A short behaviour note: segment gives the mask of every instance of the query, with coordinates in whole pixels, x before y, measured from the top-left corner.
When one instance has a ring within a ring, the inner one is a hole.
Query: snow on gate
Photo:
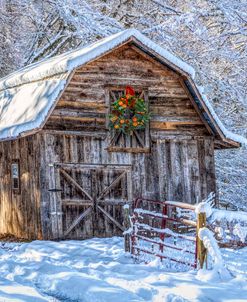
[[[133,215],[131,219],[133,225],[131,235],[130,233],[131,245],[131,253],[136,260],[148,262],[152,256],[160,258],[160,260],[167,259],[174,262],[189,266],[195,269],[197,268],[197,226],[195,210],[195,206],[186,203],[167,201],[159,201],[139,198],[134,201],[133,208]]]

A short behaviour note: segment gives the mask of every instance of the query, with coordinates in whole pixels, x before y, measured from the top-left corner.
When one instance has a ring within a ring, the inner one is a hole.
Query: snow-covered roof
[[[60,94],[64,90],[70,74],[77,68],[101,56],[128,41],[132,39],[146,50],[150,52],[157,57],[160,61],[183,74],[192,81],[195,75],[195,71],[192,67],[158,45],[135,29],[128,29],[103,39],[87,46],[47,59],[38,62],[25,67],[3,78],[0,82],[0,140],[17,138],[17,137],[39,129],[43,125]],[[226,138],[238,142],[247,144],[247,140],[231,133],[225,129],[223,125],[219,120],[209,102],[202,99],[211,114],[211,117],[218,126]]]
[[[226,138],[234,141],[244,145],[247,145],[247,139],[242,136],[232,132],[226,129],[224,125],[221,121],[216,113],[213,108],[210,102],[207,97],[204,93],[204,88],[199,86],[199,88],[197,85],[197,87],[204,102],[211,114],[214,120]]]
[[[53,75],[72,71],[79,66],[83,65],[111,50],[133,37],[150,49],[191,76],[193,78],[195,74],[194,69],[189,65],[173,55],[155,43],[135,29],[128,29],[100,40],[94,43],[75,50],[70,51],[52,58],[42,60],[38,62],[25,67],[7,76],[0,81],[0,91],[8,88],[53,76]]]
[[[69,74],[64,73],[59,76],[53,76],[48,79],[34,82],[4,90],[0,94],[0,139],[14,138],[19,136],[22,133],[36,129],[44,122],[55,101],[64,88]]]

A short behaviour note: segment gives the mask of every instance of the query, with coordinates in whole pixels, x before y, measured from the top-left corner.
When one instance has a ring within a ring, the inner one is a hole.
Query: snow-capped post
[[[200,267],[202,270],[206,257],[207,251],[204,245],[202,240],[200,239],[198,233],[199,235],[199,230],[204,227],[206,227],[206,212],[199,212],[197,218],[197,258],[199,261]]]
[[[129,232],[131,225],[129,213],[129,205],[127,204],[125,204],[123,208],[124,208],[124,226],[125,230],[124,235],[125,248],[125,252],[130,252],[130,236]]]
[[[197,258],[199,261],[200,267],[202,270],[205,260],[206,260],[207,250],[204,245],[199,235],[199,230],[206,227],[206,219],[211,216],[213,209],[212,211],[212,206],[214,202],[215,198],[215,193],[211,192],[207,198],[208,199],[204,200],[198,204],[197,205],[195,209],[195,212],[197,215]]]

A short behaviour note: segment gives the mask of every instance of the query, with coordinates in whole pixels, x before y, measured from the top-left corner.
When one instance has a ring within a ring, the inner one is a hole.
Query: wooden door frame
[[[127,178],[127,201],[129,204],[132,200],[132,191],[131,172],[132,166],[129,164],[122,164],[118,165],[114,164],[104,164],[82,163],[55,163],[49,166],[53,168],[53,184],[55,188],[58,184],[60,188],[60,179],[61,173],[65,179],[73,184],[77,189],[79,191],[88,197],[88,200],[78,199],[69,201],[79,205],[90,206],[76,218],[67,229],[64,233],[63,231],[62,206],[64,203],[70,202],[67,200],[61,198],[61,191],[58,190],[51,198],[51,208],[53,212],[51,216],[51,225],[53,237],[55,239],[63,239],[85,218],[93,211],[94,213],[96,209],[102,213],[107,219],[117,226],[120,230],[124,231],[124,227],[113,218],[104,208],[99,205],[102,202],[100,201],[125,175]],[[66,168],[82,170],[87,169],[94,170],[101,169],[105,171],[122,171],[122,173],[113,180],[112,183],[101,192],[100,192],[98,196],[92,197],[80,184],[79,185],[75,179],[66,172]],[[115,201],[109,201],[117,205],[121,202]]]

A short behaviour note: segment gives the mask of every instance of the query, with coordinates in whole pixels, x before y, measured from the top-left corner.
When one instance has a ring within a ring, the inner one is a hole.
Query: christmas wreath
[[[112,112],[109,116],[110,122],[109,124],[110,128],[120,131],[126,134],[131,134],[134,130],[145,129],[145,127],[150,118],[144,99],[139,97],[131,86],[127,86],[125,90],[125,94],[117,99],[112,105]]]

